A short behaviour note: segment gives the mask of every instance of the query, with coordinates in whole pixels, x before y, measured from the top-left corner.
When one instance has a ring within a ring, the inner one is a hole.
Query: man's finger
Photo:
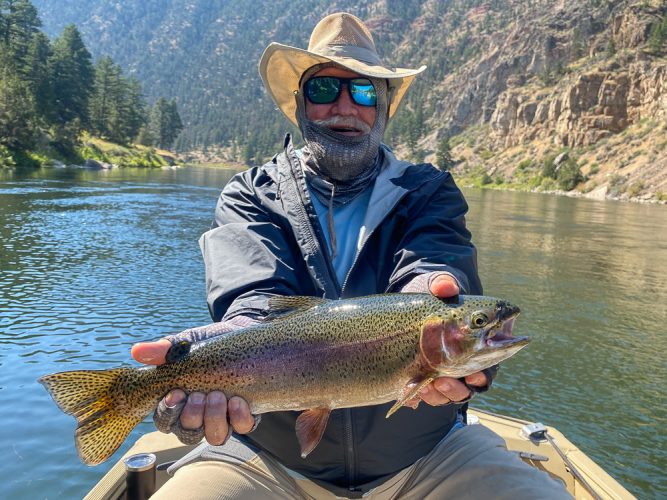
[[[445,395],[440,392],[433,387],[433,382],[422,389],[419,394],[420,397],[423,401],[432,406],[439,406],[451,403],[452,399]]]
[[[462,382],[457,379],[446,377],[436,379],[430,386],[434,389],[433,390],[441,394],[453,402],[459,402],[468,399],[471,394],[471,390]]]
[[[161,339],[154,342],[141,342],[132,346],[131,351],[132,358],[141,363],[151,365],[159,365],[164,364],[166,355],[172,345],[170,341],[166,339]]]
[[[255,424],[255,420],[250,411],[248,404],[244,399],[235,396],[229,400],[228,409],[230,422],[235,432],[242,434],[249,433],[253,428]]]
[[[433,295],[440,298],[446,298],[453,297],[459,294],[459,287],[452,275],[442,274],[433,279],[430,285],[430,290]]]
[[[229,433],[229,425],[227,421],[227,415],[228,403],[225,394],[220,391],[212,391],[206,397],[206,401],[204,413],[204,427],[206,440],[213,445],[222,445],[227,440]]]
[[[167,394],[159,403],[157,408],[154,413],[154,422],[157,429],[164,433],[169,433],[173,431],[173,428],[180,418],[181,412],[186,403],[186,395],[182,390],[176,389]]]
[[[189,430],[197,429],[203,426],[206,397],[203,393],[195,392],[189,395],[187,402],[181,413],[180,420],[181,427],[184,429]]]

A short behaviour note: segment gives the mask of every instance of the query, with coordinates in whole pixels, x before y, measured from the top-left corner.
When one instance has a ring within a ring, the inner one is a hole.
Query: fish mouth
[[[488,330],[484,338],[484,343],[487,348],[496,350],[499,349],[504,349],[526,345],[530,340],[528,336],[515,337],[512,333],[514,322],[519,313],[518,308],[516,308],[516,311],[512,311],[510,315],[497,323],[496,325]]]

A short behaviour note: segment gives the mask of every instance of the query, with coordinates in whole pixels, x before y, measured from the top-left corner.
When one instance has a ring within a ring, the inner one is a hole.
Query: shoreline
[[[643,199],[635,197],[623,197],[607,195],[603,197],[598,195],[591,196],[590,193],[582,193],[574,191],[550,190],[523,189],[508,187],[492,187],[480,186],[472,184],[465,184],[461,183],[460,187],[468,189],[493,190],[501,191],[529,193],[538,194],[569,197],[574,198],[588,199],[594,201],[610,201],[626,203],[632,203],[658,205],[667,205],[667,200],[659,200],[654,198],[648,199]]]
[[[150,169],[156,168],[163,169],[173,169],[196,168],[230,170],[238,173],[252,167],[237,163],[180,163],[178,154],[162,151],[153,153],[162,159],[164,163],[157,165],[126,165],[101,161],[91,158],[86,159],[84,164],[66,164],[57,159],[51,159],[38,168],[43,169],[75,169],[97,171],[131,168]],[[454,179],[460,187],[470,189],[491,190],[540,194],[580,198],[598,201],[609,201],[659,205],[667,205],[667,199],[657,199],[654,194],[651,198],[632,197],[623,195],[617,196],[610,195],[606,186],[584,193],[577,191],[526,189],[509,185],[480,185],[469,178],[458,178],[453,174]],[[29,167],[17,166],[9,169],[0,169],[8,172],[24,170]],[[171,161],[165,161],[167,155]]]

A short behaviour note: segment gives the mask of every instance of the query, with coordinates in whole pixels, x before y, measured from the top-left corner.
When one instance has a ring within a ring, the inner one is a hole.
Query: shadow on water
[[[12,174],[0,173],[0,345],[0,392],[6,408],[1,417],[7,438],[3,440],[6,479],[0,487],[0,498],[81,497],[112,463],[89,469],[79,463],[73,443],[74,419],[61,413],[35,379],[53,371],[130,365],[129,348],[135,341],[151,339],[210,321],[205,304],[203,267],[196,240],[210,226],[217,195],[233,172],[209,169],[87,171],[68,169]],[[664,360],[667,293],[667,208],[493,191],[466,191],[471,209],[467,220],[479,250],[479,262],[486,293],[504,297],[520,305],[523,312],[517,323],[517,333],[531,335],[535,342],[504,365],[493,390],[476,399],[477,406],[556,426],[632,491],[640,496],[655,497],[667,494],[664,479],[667,439],[661,430],[665,422]],[[153,429],[151,422],[142,423],[112,460],[121,455],[138,436]]]

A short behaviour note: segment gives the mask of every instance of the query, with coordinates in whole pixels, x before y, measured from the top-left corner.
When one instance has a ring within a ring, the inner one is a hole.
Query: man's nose
[[[357,115],[358,111],[357,106],[352,99],[347,84],[343,84],[339,98],[335,102],[332,111],[340,115]]]

